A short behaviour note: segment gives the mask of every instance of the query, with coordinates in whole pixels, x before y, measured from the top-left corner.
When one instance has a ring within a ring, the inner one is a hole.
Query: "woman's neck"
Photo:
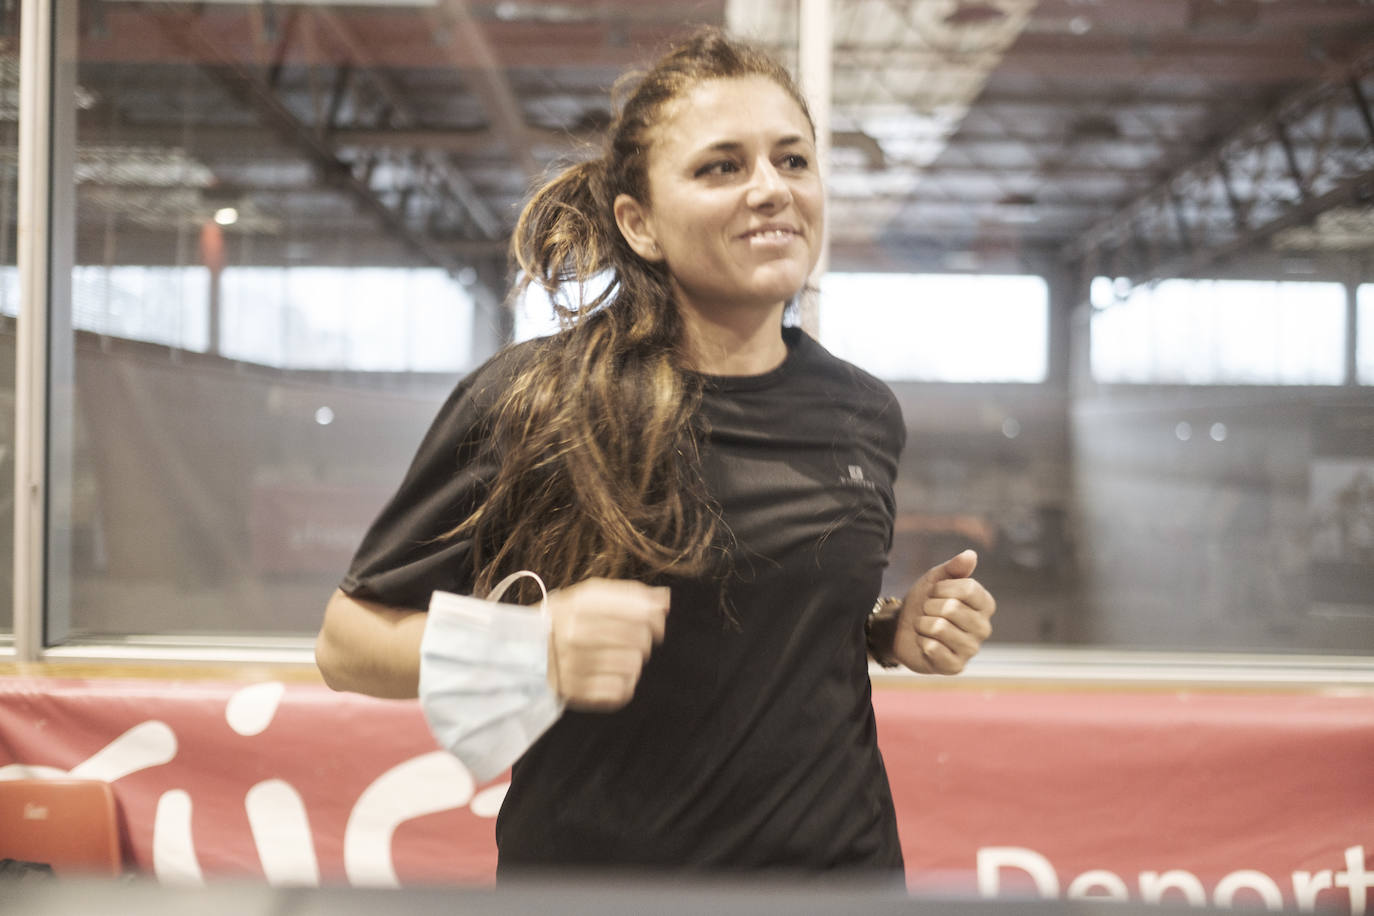
[[[787,356],[788,349],[781,333],[784,302],[762,309],[732,308],[720,315],[690,306],[679,305],[683,320],[686,346],[693,369],[702,374],[716,376],[749,376],[765,374],[780,366]]]

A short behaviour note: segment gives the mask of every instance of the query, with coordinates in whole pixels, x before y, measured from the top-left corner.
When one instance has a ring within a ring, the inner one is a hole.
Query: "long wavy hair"
[[[765,52],[708,27],[669,50],[646,73],[621,78],[611,96],[617,111],[600,155],[566,169],[536,191],[521,212],[510,246],[517,273],[513,301],[535,284],[547,292],[566,330],[541,343],[497,402],[486,445],[498,470],[480,507],[451,534],[472,538],[476,594],[486,594],[499,578],[522,567],[537,571],[552,589],[595,576],[656,581],[711,573],[730,538],[702,483],[698,443],[703,433],[698,415],[703,379],[689,369],[669,268],[640,258],[620,235],[612,205],[620,193],[650,205],[648,171],[657,125],[671,115],[670,106],[704,81],[763,75],[787,91],[811,122],[803,97],[785,68]]]

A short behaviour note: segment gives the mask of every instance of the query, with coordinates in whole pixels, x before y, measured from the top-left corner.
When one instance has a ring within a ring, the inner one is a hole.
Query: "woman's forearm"
[[[327,604],[323,625],[317,637],[315,652],[316,663],[326,683],[335,690],[356,692],[384,698],[415,698],[418,694],[420,646],[426,620],[425,612],[398,608],[356,599],[336,590]]]

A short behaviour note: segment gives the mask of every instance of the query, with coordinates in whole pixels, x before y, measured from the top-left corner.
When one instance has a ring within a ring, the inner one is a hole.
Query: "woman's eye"
[[[721,160],[709,163],[699,168],[695,174],[699,177],[730,174],[738,170],[737,166],[733,161],[727,160]]]
[[[783,158],[782,163],[784,167],[795,170],[805,170],[809,165],[809,160],[804,155],[798,154],[789,154]]]

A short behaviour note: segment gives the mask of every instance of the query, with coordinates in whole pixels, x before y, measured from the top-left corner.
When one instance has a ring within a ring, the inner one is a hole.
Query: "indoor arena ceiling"
[[[1366,0],[834,0],[831,269],[986,269],[1041,256],[1135,277],[1202,270],[1238,252],[1368,250],[1374,245],[1374,5]],[[78,258],[108,257],[111,225],[117,222],[123,263],[166,259],[216,208],[234,206],[240,219],[224,231],[233,263],[422,262],[453,269],[500,257],[523,195],[552,164],[585,154],[609,119],[608,90],[616,76],[695,23],[729,24],[795,60],[796,0],[645,2],[634,0],[419,0],[415,4],[163,3],[81,0],[77,105]]]

